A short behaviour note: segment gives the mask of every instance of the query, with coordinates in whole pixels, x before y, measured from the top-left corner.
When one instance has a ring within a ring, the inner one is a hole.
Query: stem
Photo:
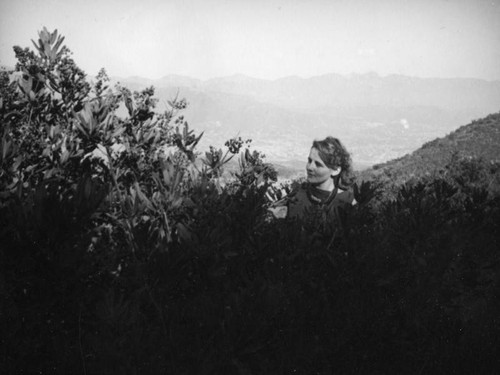
[[[81,305],[79,308],[78,328],[78,335],[79,343],[80,355],[82,360],[83,370],[84,375],[87,375],[86,365],[85,358],[83,351],[81,336]]]
[[[31,124],[31,120],[33,111],[33,106],[31,106],[28,120],[28,128],[29,128]]]

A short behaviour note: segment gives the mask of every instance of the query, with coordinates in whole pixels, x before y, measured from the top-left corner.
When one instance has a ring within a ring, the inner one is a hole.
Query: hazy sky
[[[500,0],[220,0],[0,0],[0,65],[14,66],[13,45],[32,46],[30,39],[36,39],[38,30],[45,26],[50,30],[57,28],[66,38],[65,43],[73,52],[77,64],[92,76],[103,66],[111,76],[139,76],[157,78],[170,74],[179,74],[203,79],[240,73],[259,78],[273,79],[291,75],[307,77],[329,73],[341,74],[375,72],[382,75],[401,74],[423,77],[469,77],[500,81]]]

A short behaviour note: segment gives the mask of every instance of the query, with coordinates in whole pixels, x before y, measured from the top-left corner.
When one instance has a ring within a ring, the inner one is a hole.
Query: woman
[[[350,189],[352,182],[352,169],[350,155],[340,141],[333,137],[328,137],[323,140],[313,142],[308,158],[306,167],[307,175],[307,181],[301,185],[282,201],[278,202],[270,209],[274,216],[280,218],[297,218],[309,221],[312,225],[322,226],[326,225],[331,228],[333,223],[339,223],[339,215],[341,210],[356,204],[353,193]]]

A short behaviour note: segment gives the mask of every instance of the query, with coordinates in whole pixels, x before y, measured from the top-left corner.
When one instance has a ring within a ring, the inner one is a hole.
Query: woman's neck
[[[335,188],[335,184],[333,178],[329,178],[323,182],[322,183],[313,185],[316,188],[320,190],[332,192]]]

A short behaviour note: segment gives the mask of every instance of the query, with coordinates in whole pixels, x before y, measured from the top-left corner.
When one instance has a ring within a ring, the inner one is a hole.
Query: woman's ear
[[[334,177],[340,174],[341,170],[341,167],[337,167],[336,169],[331,169],[331,177]]]

